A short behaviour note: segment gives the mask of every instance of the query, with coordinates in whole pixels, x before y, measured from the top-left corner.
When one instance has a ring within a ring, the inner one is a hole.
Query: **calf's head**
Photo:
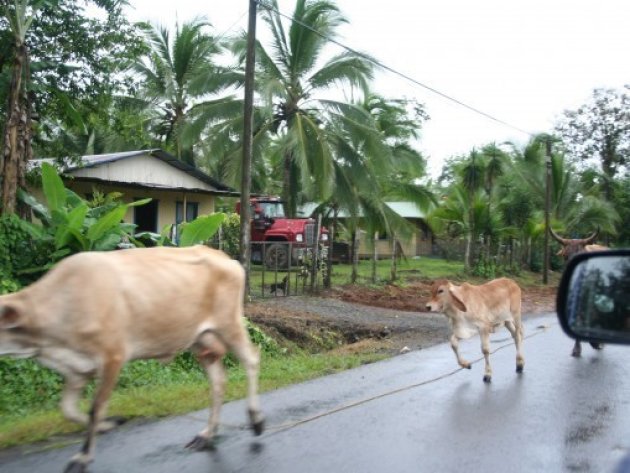
[[[436,280],[431,287],[431,298],[426,306],[426,310],[430,312],[443,312],[455,309],[465,312],[467,311],[466,306],[462,299],[460,288],[461,287],[453,285],[449,280]]]

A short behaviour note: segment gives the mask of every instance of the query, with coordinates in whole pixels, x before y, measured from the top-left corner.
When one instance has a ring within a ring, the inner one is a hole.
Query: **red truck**
[[[317,222],[311,218],[289,218],[285,217],[282,201],[276,197],[254,197],[250,199],[252,220],[251,227],[252,263],[262,263],[264,258],[265,265],[270,268],[286,269],[289,265],[289,251],[291,255],[290,265],[295,266],[299,265],[307,251],[314,247],[317,229]],[[319,240],[326,254],[329,237],[327,228],[321,227]],[[236,212],[240,214],[240,201],[236,205]]]

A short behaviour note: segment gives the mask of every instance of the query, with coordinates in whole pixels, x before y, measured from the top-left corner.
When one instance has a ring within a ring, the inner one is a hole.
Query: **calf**
[[[452,329],[450,343],[460,367],[471,369],[471,364],[460,356],[458,349],[459,340],[470,338],[476,333],[480,335],[482,351],[485,359],[485,370],[483,382],[491,382],[492,372],[489,360],[489,335],[498,327],[504,324],[514,339],[516,347],[516,372],[521,373],[524,367],[524,359],[522,353],[523,330],[521,320],[521,289],[512,279],[500,278],[489,282],[483,285],[477,286],[466,283],[460,286],[455,285],[447,280],[439,280],[434,282],[431,289],[431,298],[425,307],[428,311],[444,313],[448,319]]]
[[[560,237],[551,227],[549,227],[550,233],[555,240],[559,242],[562,246],[557,255],[562,256],[566,263],[575,255],[582,252],[592,252],[605,250],[609,249],[607,247],[593,243],[599,234],[599,228],[588,237],[580,239],[569,239]],[[580,358],[582,350],[580,341],[576,339],[572,352],[572,356]],[[590,342],[590,345],[597,350],[601,350],[603,347],[602,343]]]
[[[106,253],[92,252],[80,253],[63,260],[40,280],[17,293],[0,296],[0,355],[31,356],[62,374],[66,381],[61,404],[62,411],[67,418],[87,425],[86,439],[80,453],[73,457],[66,472],[83,472],[93,457],[96,432],[111,428],[114,424],[104,418],[108,401],[123,365],[130,360],[152,358],[169,361],[177,352],[188,349],[194,351],[211,379],[214,400],[208,426],[186,446],[196,449],[208,449],[217,430],[226,379],[221,359],[228,350],[232,350],[245,367],[248,383],[248,404],[250,423],[256,435],[262,433],[264,424],[257,397],[259,354],[250,342],[243,318],[244,272],[239,263],[217,250],[198,246],[189,248],[166,248],[132,249]],[[79,411],[78,404],[82,389],[93,376],[100,379],[88,416]]]

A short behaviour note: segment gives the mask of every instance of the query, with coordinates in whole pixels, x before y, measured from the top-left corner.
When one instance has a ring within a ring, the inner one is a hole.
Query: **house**
[[[404,257],[425,256],[434,255],[433,234],[427,224],[425,214],[412,202],[386,202],[387,206],[394,212],[409,222],[414,229],[410,237],[397,237]],[[381,233],[376,236],[376,254],[378,258],[390,258],[393,250],[393,243],[389,234]],[[359,241],[359,259],[372,258],[374,254],[371,238],[367,237],[366,231],[360,230],[358,235]],[[309,203],[302,206],[299,211],[300,216],[311,216],[318,205]],[[337,216],[339,223],[343,225],[349,216],[343,209]],[[330,226],[330,219],[326,222]],[[358,226],[361,227],[361,221]]]
[[[63,170],[64,181],[66,186],[83,197],[90,198],[96,190],[102,193],[119,192],[124,195],[123,201],[128,202],[146,198],[153,199],[149,204],[130,208],[125,216],[124,221],[138,225],[136,231],[144,231],[159,232],[167,225],[189,221],[200,215],[209,214],[215,212],[215,202],[217,197],[237,197],[239,193],[186,163],[159,149],[153,149],[96,155],[82,156],[78,164],[74,163],[67,165]],[[43,200],[40,189],[34,192],[38,199]],[[53,160],[33,160],[35,166],[43,161],[53,162]]]

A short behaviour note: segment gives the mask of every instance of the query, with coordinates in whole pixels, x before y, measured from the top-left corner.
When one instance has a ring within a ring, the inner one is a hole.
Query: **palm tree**
[[[32,2],[28,0],[16,0],[13,5],[9,6],[9,2],[3,2],[2,13],[8,22],[11,35],[13,57],[3,140],[2,159],[2,213],[10,214],[15,212],[17,189],[25,187],[25,179],[26,163],[32,156],[32,143],[31,104],[29,95],[30,69],[29,49],[26,43],[26,35],[28,31],[41,2]]]
[[[194,165],[193,144],[199,137],[213,114],[235,114],[237,110],[242,111],[241,103],[231,96],[219,97],[219,95],[242,81],[242,74],[231,69],[218,66],[215,61],[225,48],[223,43],[205,31],[211,26],[199,17],[176,27],[174,38],[170,36],[168,29],[158,26],[150,27],[145,24],[145,33],[150,52],[146,58],[135,64],[134,68],[141,78],[141,96],[154,114],[153,132],[163,140],[165,148],[171,150],[180,159]]]
[[[324,98],[332,87],[347,85],[365,92],[372,75],[372,64],[365,56],[352,52],[344,52],[320,64],[329,38],[334,38],[338,27],[346,21],[333,2],[322,0],[297,0],[291,24],[287,31],[281,20],[276,1],[272,0],[262,15],[272,34],[271,46],[269,51],[262,47],[257,51],[258,73],[258,89],[269,117],[269,124],[279,146],[278,150],[282,167],[282,194],[285,201],[287,215],[295,216],[300,191],[312,198],[324,199],[331,195],[335,173],[332,146],[339,138],[334,135],[341,131],[362,139],[368,144],[376,144],[381,138],[374,128],[371,117],[359,107],[342,101]]]
[[[333,191],[323,205],[333,211],[332,228],[335,234],[336,216],[342,209],[348,216],[348,224],[354,236],[358,228],[360,220],[371,242],[375,247],[375,234],[384,232],[392,236],[392,242],[395,246],[396,238],[412,234],[413,229],[409,223],[394,212],[386,204],[386,200],[409,200],[416,203],[420,208],[426,209],[434,203],[433,195],[424,187],[417,183],[417,179],[424,177],[425,167],[424,157],[410,146],[409,139],[417,138],[424,115],[419,113],[417,104],[413,113],[408,110],[408,101],[387,99],[371,94],[359,105],[373,118],[373,125],[380,135],[380,143],[372,142],[341,128],[330,135],[335,137],[333,149],[334,160]],[[352,283],[356,280],[356,263],[353,267]],[[393,259],[392,278],[395,279],[395,261]],[[373,280],[375,273],[376,258],[373,258]]]

